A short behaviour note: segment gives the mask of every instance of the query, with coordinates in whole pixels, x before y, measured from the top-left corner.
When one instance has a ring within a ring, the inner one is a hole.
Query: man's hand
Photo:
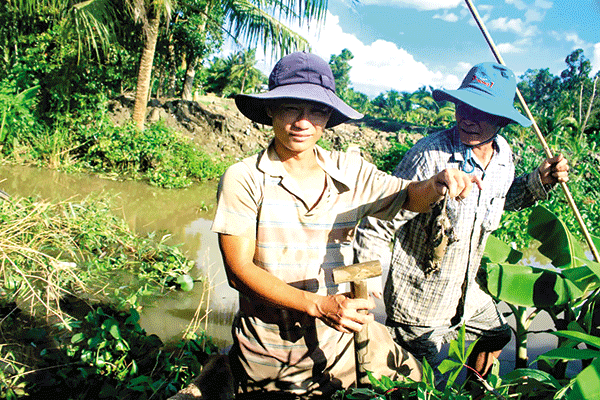
[[[482,185],[481,179],[474,175],[469,175],[458,169],[445,169],[439,173],[434,177],[435,189],[440,199],[448,193],[449,198],[455,198],[459,200],[466,198],[472,189],[473,183],[475,183],[481,191]]]
[[[317,313],[316,317],[322,320],[329,326],[339,331],[346,333],[357,332],[361,330],[364,324],[374,321],[374,316],[365,312],[376,307],[372,298],[366,299],[355,299],[349,298],[347,294],[336,294],[334,295],[324,296],[317,304]]]
[[[539,174],[542,184],[554,184],[558,182],[567,182],[569,179],[568,173],[569,169],[568,160],[561,154],[547,159],[542,163],[538,169]]]
[[[421,213],[430,211],[432,205],[441,199],[447,192],[450,197],[459,200],[466,198],[472,189],[474,182],[481,190],[482,182],[476,175],[469,175],[458,169],[445,169],[433,177],[427,180],[418,182],[412,182],[408,187],[408,198],[403,207],[408,210]]]

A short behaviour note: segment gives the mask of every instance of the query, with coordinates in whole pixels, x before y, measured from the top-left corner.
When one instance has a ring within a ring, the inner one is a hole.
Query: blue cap
[[[437,89],[433,91],[433,98],[437,101],[451,101],[455,103],[460,101],[489,114],[504,117],[525,127],[531,126],[532,121],[525,117],[514,108],[514,99],[516,92],[516,80],[513,72],[503,65],[491,62],[474,65],[467,74],[459,88],[456,90],[451,90]]]
[[[272,125],[272,118],[267,114],[266,107],[269,102],[285,99],[316,102],[331,107],[333,111],[325,128],[332,127],[352,119],[359,119],[364,116],[346,104],[335,93],[335,81],[329,64],[314,54],[303,52],[295,52],[280,59],[274,67],[269,78],[269,91],[261,94],[240,94],[235,97],[236,107],[247,117],[256,122],[267,125]]]

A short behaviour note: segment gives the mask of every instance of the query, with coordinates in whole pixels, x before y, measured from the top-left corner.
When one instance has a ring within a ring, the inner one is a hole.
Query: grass
[[[186,259],[177,247],[167,245],[153,234],[141,238],[132,233],[126,223],[111,213],[109,199],[89,197],[78,203],[66,201],[54,203],[27,198],[16,199],[12,202],[0,202],[0,275],[4,281],[2,297],[6,300],[17,302],[33,316],[53,316],[60,319],[67,326],[60,304],[60,300],[70,295],[84,296],[93,301],[109,300],[119,305],[135,305],[139,296],[162,291],[167,287],[176,287],[178,278],[187,274],[193,266],[193,261]]]

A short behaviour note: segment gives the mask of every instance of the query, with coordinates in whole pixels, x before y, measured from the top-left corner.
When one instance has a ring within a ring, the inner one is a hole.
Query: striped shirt
[[[318,162],[326,174],[326,188],[319,202],[309,211],[302,199],[302,194],[295,180],[289,176],[271,144],[267,150],[239,162],[228,169],[219,183],[217,208],[212,227],[214,232],[245,237],[256,240],[254,263],[294,287],[324,295],[348,291],[333,283],[332,268],[353,263],[352,244],[356,226],[363,217],[370,215],[386,219],[394,218],[406,199],[406,187],[409,182],[384,173],[357,155],[340,152],[328,152],[316,145],[315,150]],[[334,370],[340,354],[351,344],[353,334],[344,334],[305,314],[272,307],[257,299],[240,294],[240,307],[233,325],[234,343],[241,353],[240,360],[250,380],[268,387],[267,383],[277,380],[276,389],[305,394],[332,379],[330,375],[322,372]]]
[[[537,170],[529,174],[514,178],[513,154],[506,140],[498,135],[494,141],[494,152],[488,167],[484,168],[476,157],[467,157],[468,148],[460,140],[456,128],[431,134],[420,140],[406,154],[395,170],[394,175],[405,179],[424,180],[447,168],[464,169],[479,177],[483,183],[482,191],[475,186],[472,191],[462,203],[454,200],[448,200],[447,209],[457,240],[449,245],[438,270],[425,275],[428,250],[425,225],[429,214],[415,214],[402,210],[391,223],[367,217],[358,228],[354,247],[358,261],[377,259],[390,254],[389,245],[393,241],[389,272],[384,289],[384,300],[388,318],[399,323],[421,326],[443,326],[460,323],[492,299],[480,289],[475,280],[487,239],[490,233],[498,227],[504,209],[519,210],[547,197],[546,189],[542,184]]]

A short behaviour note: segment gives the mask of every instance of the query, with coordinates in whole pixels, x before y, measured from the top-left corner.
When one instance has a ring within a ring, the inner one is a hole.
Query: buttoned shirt
[[[438,269],[427,275],[428,245],[426,223],[429,215],[401,211],[392,222],[368,218],[363,221],[357,231],[355,250],[358,261],[378,259],[389,252],[390,241],[393,241],[389,272],[384,289],[384,301],[388,318],[399,323],[422,326],[444,326],[458,324],[492,299],[481,290],[475,279],[489,234],[498,227],[504,209],[517,210],[532,205],[538,199],[547,198],[546,188],[542,185],[538,171],[514,178],[513,154],[506,140],[498,135],[493,142],[493,155],[487,167],[483,166],[475,156],[469,156],[469,148],[461,142],[458,131],[454,128],[432,134],[420,140],[406,153],[393,174],[404,179],[424,180],[447,168],[462,169],[478,176],[483,183],[480,191],[475,184],[471,193],[461,202],[449,198],[447,205],[448,216],[453,227],[456,240],[449,245]]]
[[[313,208],[308,208],[298,185],[285,169],[271,143],[267,150],[233,165],[222,177],[218,190],[218,203],[212,230],[218,233],[240,236],[256,240],[254,263],[294,287],[324,295],[348,291],[333,282],[332,268],[353,263],[352,244],[357,223],[367,215],[390,219],[399,211],[406,198],[406,187],[409,182],[379,171],[359,156],[341,152],[329,152],[315,146],[317,161],[326,174],[326,183],[323,195]],[[336,357],[351,343],[353,336],[329,327],[319,320],[302,313],[273,307],[261,300],[240,293],[240,308],[233,325],[234,341],[242,355],[239,359],[250,378],[256,382],[267,382],[278,379],[277,388],[300,393],[308,392],[317,385],[331,378],[322,372],[336,363]]]

